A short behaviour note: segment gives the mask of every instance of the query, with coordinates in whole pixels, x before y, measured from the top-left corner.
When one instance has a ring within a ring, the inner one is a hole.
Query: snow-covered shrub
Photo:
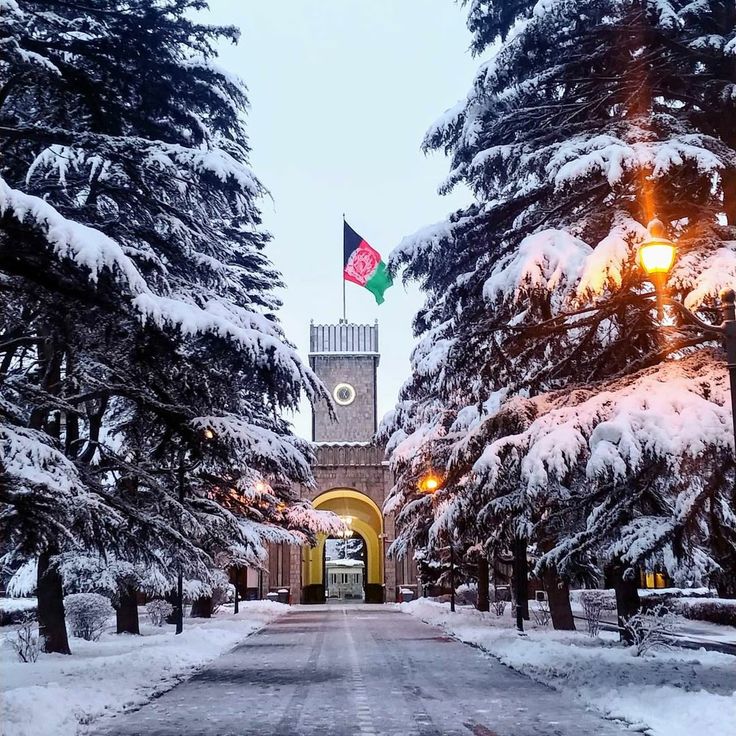
[[[551,613],[548,601],[546,600],[534,601],[534,604],[531,608],[531,612],[537,624],[541,626],[547,626],[551,619]]]
[[[234,598],[234,586],[228,585],[225,586],[213,588],[211,599],[211,613],[214,615],[224,603],[231,602]]]
[[[110,617],[114,616],[115,612],[109,600],[104,596],[94,593],[80,593],[67,595],[64,600],[64,607],[67,621],[73,636],[90,641],[95,641],[100,637]]]
[[[23,623],[27,615],[35,618],[37,608],[35,604],[30,606],[21,608],[12,608],[8,609],[4,608],[0,608],[0,626],[8,626]]]
[[[9,638],[9,642],[21,662],[31,663],[37,660],[40,649],[35,615],[25,611],[23,614],[23,618],[14,631],[14,636]]]
[[[490,603],[491,608],[496,615],[500,617],[503,616],[508,602],[504,600],[496,600]]]
[[[456,603],[459,605],[469,605],[476,606],[478,596],[477,585],[473,584],[461,584],[456,589]]]
[[[660,604],[649,610],[641,610],[626,620],[624,628],[627,634],[626,638],[634,644],[637,656],[641,656],[656,646],[665,647],[670,646],[671,636],[676,631],[676,617],[664,604]]]
[[[600,628],[600,621],[603,610],[615,610],[615,604],[611,597],[606,591],[600,590],[586,590],[580,593],[580,600],[586,620],[589,635],[593,637],[598,635]]]
[[[149,619],[154,626],[162,627],[168,617],[173,613],[174,609],[173,604],[161,599],[156,599],[147,603],[145,607]]]
[[[687,605],[679,605],[679,609],[686,618],[694,620],[705,621],[717,624],[732,626],[736,627],[736,601],[716,600],[707,600]]]

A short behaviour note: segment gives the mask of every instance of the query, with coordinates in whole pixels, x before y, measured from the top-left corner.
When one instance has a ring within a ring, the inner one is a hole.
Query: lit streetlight
[[[442,488],[442,479],[431,470],[421,477],[417,485],[419,492],[424,494],[433,495]],[[450,598],[450,608],[451,612],[455,612],[455,575],[454,552],[454,547],[452,540],[446,549],[449,549],[450,555],[450,583],[451,587]]]
[[[720,293],[722,321],[720,325],[712,325],[702,320],[680,302],[666,295],[666,283],[668,274],[676,259],[677,251],[675,243],[667,238],[663,223],[655,218],[648,226],[649,236],[639,247],[638,262],[655,287],[658,314],[661,320],[664,303],[668,304],[678,311],[685,322],[697,327],[705,334],[721,340],[726,350],[730,386],[734,444],[736,450],[736,294],[733,289],[725,289]]]

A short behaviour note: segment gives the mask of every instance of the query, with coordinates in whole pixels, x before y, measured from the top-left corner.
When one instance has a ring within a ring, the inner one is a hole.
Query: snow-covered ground
[[[699,733],[709,736],[733,736],[736,722],[736,657],[715,652],[680,650],[658,650],[651,655],[636,657],[633,649],[619,644],[611,633],[593,639],[583,632],[556,632],[527,622],[528,635],[523,637],[515,632],[508,607],[505,615],[499,618],[493,613],[481,613],[472,608],[461,608],[454,614],[449,611],[449,604],[419,599],[410,603],[397,604],[401,610],[442,628],[460,640],[478,646],[511,667],[558,690],[571,693],[586,705],[608,717],[624,720],[635,730],[654,736],[692,736]]]
[[[141,608],[141,636],[105,634],[96,643],[71,638],[72,656],[42,654],[36,663],[27,664],[18,662],[6,639],[13,627],[3,627],[0,666],[2,673],[2,712],[0,730],[1,736],[72,736],[85,731],[84,726],[101,716],[139,705],[170,688],[277,617],[289,610],[287,606],[269,601],[242,602],[239,615],[232,615],[232,608],[221,610],[212,620],[186,619],[183,635],[175,636],[173,626],[157,628],[145,623],[145,615]]]

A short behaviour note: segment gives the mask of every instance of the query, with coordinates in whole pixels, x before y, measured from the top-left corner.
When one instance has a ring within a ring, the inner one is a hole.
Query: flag
[[[344,279],[364,287],[372,292],[378,304],[384,303],[384,293],[392,284],[392,279],[379,253],[373,248],[344,221]]]

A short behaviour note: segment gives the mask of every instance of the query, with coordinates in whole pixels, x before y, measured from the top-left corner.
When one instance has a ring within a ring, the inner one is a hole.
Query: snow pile
[[[80,725],[143,703],[167,690],[288,610],[286,606],[268,601],[243,602],[238,616],[222,612],[209,621],[186,620],[183,634],[175,637],[172,626],[161,629],[145,623],[145,615],[140,616],[142,636],[104,634],[97,643],[74,639],[71,643],[74,655],[42,655],[36,664],[24,664],[16,661],[7,641],[3,641],[0,658],[4,675],[0,735],[5,736],[73,736],[80,732]]]
[[[448,605],[423,599],[398,605],[401,610],[442,628],[462,641],[480,647],[507,665],[559,691],[566,691],[608,718],[626,721],[633,729],[655,736],[691,736],[696,733],[706,733],[710,736],[724,736],[731,734],[736,718],[736,669],[734,657],[716,652],[673,650],[656,652],[654,656],[636,657],[632,648],[599,638],[591,638],[581,632],[559,632],[531,627],[526,637],[520,637],[510,626],[511,622],[473,609],[461,609],[455,614],[450,613]]]

